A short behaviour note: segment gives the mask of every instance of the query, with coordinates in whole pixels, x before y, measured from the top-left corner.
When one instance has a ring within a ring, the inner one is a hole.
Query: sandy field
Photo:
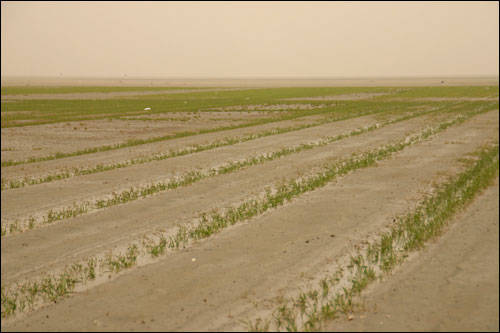
[[[448,85],[452,86],[475,85],[498,85],[499,80],[498,77],[472,77],[462,78],[458,77],[412,78],[357,78],[359,79],[333,78],[169,78],[130,78],[126,79],[108,78],[29,78],[1,77],[1,86],[18,86],[22,85],[41,86],[145,86],[172,87],[350,87],[369,86],[373,87],[386,86],[435,86]]]
[[[272,318],[284,300],[296,297],[299,292],[317,287],[323,276],[335,273],[351,257],[396,221],[438,190],[437,186],[463,173],[479,156],[477,152],[498,142],[499,112],[496,108],[474,113],[411,105],[410,112],[372,114],[332,119],[320,114],[240,128],[196,135],[78,156],[2,167],[2,181],[42,177],[64,171],[125,163],[138,158],[145,161],[107,170],[69,176],[18,188],[1,189],[1,227],[2,331],[249,331],[257,318]],[[499,322],[498,297],[498,175],[495,181],[464,210],[452,216],[443,234],[433,239],[380,279],[371,282],[354,300],[359,306],[321,323],[320,328],[327,331],[408,331],[433,330],[497,331]],[[2,128],[2,160],[27,158],[122,142],[124,138],[142,139],[280,116],[282,110],[278,103],[274,108],[261,110],[265,105],[255,105],[239,112],[238,105],[210,112],[166,114],[21,127]],[[341,162],[353,165],[353,169],[279,204],[270,199],[293,180],[298,184]],[[200,238],[193,228],[218,212],[225,212],[220,219],[232,216],[236,220]],[[257,213],[230,215],[240,205],[249,205],[268,199],[270,204]],[[396,147],[387,155],[373,159],[373,165],[361,159],[389,147]],[[382,95],[342,94],[337,100],[362,100]],[[166,236],[162,252],[152,245],[152,241]],[[170,158],[152,159],[156,155],[187,150]],[[180,244],[168,246],[175,235],[184,235]],[[179,183],[171,188],[157,188],[174,180]],[[454,99],[452,108],[471,101]],[[49,293],[49,280],[59,285]],[[9,313],[16,296],[16,308]],[[187,151],[205,145],[209,148]]]
[[[359,313],[350,321],[338,320],[325,327],[327,331],[466,331],[499,331],[499,325],[499,272],[498,268],[499,258],[499,214],[499,187],[498,179],[495,185],[483,194],[476,202],[457,218],[454,224],[439,241],[432,244],[420,255],[404,265],[382,283],[375,284],[366,292],[365,299],[368,311]]]
[[[230,115],[224,117],[219,113],[203,113],[198,114],[188,113],[179,113],[157,116],[132,116],[121,119],[97,120],[88,120],[33,126],[2,128],[1,135],[2,159],[24,159],[49,155],[58,152],[69,152],[82,149],[122,143],[134,139],[146,139],[177,134],[237,125],[247,123],[259,119],[276,117],[276,115],[262,113],[258,115],[243,113],[237,117]],[[156,121],[143,121],[149,118]]]

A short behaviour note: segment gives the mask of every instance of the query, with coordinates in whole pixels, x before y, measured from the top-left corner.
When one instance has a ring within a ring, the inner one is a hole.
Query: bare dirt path
[[[499,186],[497,177],[496,184],[488,189],[463,213],[455,219],[447,232],[424,250],[413,260],[404,264],[382,282],[373,283],[363,294],[369,312],[357,313],[353,321],[337,320],[332,322],[326,327],[327,331],[482,331],[494,332],[499,330]]]
[[[307,286],[312,276],[321,275],[328,269],[336,266],[332,263],[338,255],[352,250],[352,245],[360,242],[369,234],[377,231],[397,213],[401,213],[425,191],[431,187],[431,182],[443,176],[443,172],[456,172],[461,168],[457,159],[475,150],[497,134],[498,112],[490,112],[439,134],[431,140],[407,149],[393,158],[380,162],[378,167],[363,169],[323,188],[313,192],[281,208],[225,231],[215,237],[167,257],[157,263],[137,268],[85,293],[78,294],[31,314],[21,321],[6,324],[2,321],[3,331],[26,330],[213,330],[246,329],[238,320],[258,314],[262,308],[275,305],[275,297],[295,291],[297,286]],[[42,241],[47,241],[48,234],[42,234],[47,228],[36,231]],[[11,248],[11,253],[19,253],[17,249]]]

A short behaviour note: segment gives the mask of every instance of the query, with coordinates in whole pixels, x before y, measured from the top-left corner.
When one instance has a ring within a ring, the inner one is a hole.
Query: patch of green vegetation
[[[479,152],[479,158],[463,172],[457,176],[436,187],[434,194],[425,198],[416,209],[404,216],[398,218],[398,222],[390,228],[390,231],[381,234],[379,239],[351,258],[350,263],[345,269],[341,268],[333,275],[324,277],[320,282],[320,286],[307,292],[300,292],[298,296],[290,300],[282,300],[281,305],[274,310],[272,316],[274,320],[276,331],[317,331],[322,328],[326,322],[336,318],[341,314],[347,315],[359,306],[353,300],[353,296],[360,295],[369,283],[376,280],[378,270],[380,279],[408,257],[409,253],[422,248],[429,240],[434,239],[443,233],[445,227],[457,213],[464,209],[498,177],[499,163],[499,147],[497,143]],[[259,318],[254,322],[246,320],[248,331],[254,331],[255,327],[262,327],[259,323],[271,321]],[[338,282],[345,275],[344,271],[351,272],[347,280],[351,286],[338,288]]]
[[[14,288],[1,287],[1,306],[2,304],[1,314],[2,318],[8,317],[17,312],[21,312],[27,307],[31,310],[35,308],[37,302],[54,303],[61,298],[72,293],[77,285],[95,278],[96,259],[92,257],[87,260],[85,264],[75,264],[67,266],[60,274],[54,275],[46,274],[38,279],[16,284]]]
[[[457,98],[466,97],[486,97],[494,95],[498,96],[499,90],[499,86],[457,86],[449,87],[437,86],[435,87],[421,87],[403,88],[398,92],[392,95],[382,96],[385,98],[401,97],[410,98],[420,98],[443,97],[453,97]]]
[[[397,90],[389,88],[270,88],[264,89],[235,90],[231,91],[214,91],[156,95],[132,96],[124,98],[93,100],[20,100],[13,102],[2,101],[1,116],[1,127],[23,126],[98,119],[110,119],[125,116],[131,116],[168,113],[173,112],[196,112],[212,108],[219,108],[237,105],[241,106],[257,104],[296,104],[292,101],[282,101],[282,99],[301,96],[306,97],[362,92],[391,92]],[[354,104],[354,107],[370,106],[376,101],[342,101],[342,105]],[[310,114],[310,110],[296,110],[291,113]],[[308,104],[321,105],[323,101],[309,101]],[[151,107],[150,111],[145,111],[144,107]]]
[[[353,87],[347,88],[340,87],[322,88],[276,88],[222,91],[213,91],[172,94],[135,96],[114,99],[96,100],[20,100],[13,102],[2,101],[1,116],[1,127],[25,126],[85,120],[117,118],[123,116],[131,116],[168,113],[173,112],[196,112],[212,108],[219,108],[238,105],[242,106],[256,104],[293,104],[297,102],[281,100],[286,98],[326,96],[356,93],[374,93],[381,92],[390,93],[389,95],[376,97],[370,100],[346,101],[337,101],[336,104],[347,105],[353,104],[357,107],[369,106],[397,97],[407,98],[432,97],[484,97],[494,95],[498,96],[498,86],[475,86],[471,87],[430,87],[384,88]],[[101,89],[118,89],[110,87],[106,88],[94,87],[61,87],[60,89],[70,92],[90,90],[94,91],[107,91]],[[138,91],[164,88],[133,87]],[[320,105],[323,101],[307,101],[313,105]],[[55,88],[44,88],[40,87],[39,90],[47,89],[53,92]],[[144,107],[151,107],[150,111],[145,111]],[[5,89],[16,89],[12,88],[2,88],[2,95]],[[133,89],[124,87],[123,89]]]
[[[263,321],[262,319],[258,318],[255,322],[247,321],[242,321],[243,323],[244,324],[248,326],[250,332],[267,332],[269,329],[270,323],[269,319],[268,321]]]
[[[137,245],[133,244],[129,247],[124,255],[120,254],[113,256],[113,252],[108,252],[104,260],[101,264],[101,267],[106,267],[112,272],[118,273],[124,269],[132,267],[136,262],[139,253]]]

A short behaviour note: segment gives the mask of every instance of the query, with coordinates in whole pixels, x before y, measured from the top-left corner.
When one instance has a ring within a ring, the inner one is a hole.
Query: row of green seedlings
[[[134,266],[140,253],[148,253],[154,258],[166,253],[168,249],[175,250],[186,247],[191,242],[207,238],[229,226],[250,219],[271,209],[282,205],[286,202],[305,193],[324,186],[328,183],[355,170],[375,165],[377,161],[385,158],[410,146],[427,139],[433,135],[451,126],[465,121],[467,117],[461,116],[455,119],[425,129],[396,143],[386,145],[376,149],[354,155],[349,158],[336,162],[327,163],[320,172],[309,176],[289,180],[280,184],[273,189],[267,187],[265,195],[250,199],[238,205],[224,209],[201,213],[198,218],[198,222],[191,226],[187,225],[179,225],[176,233],[170,236],[159,231],[154,238],[144,236],[140,244],[133,243],[129,245],[125,254],[114,254],[110,251],[101,262],[101,267],[108,267],[110,272],[117,273],[124,269]],[[34,302],[29,301],[40,292],[41,301],[57,300],[45,297],[44,289],[34,288],[32,287],[41,283],[36,281],[30,281],[25,284],[10,288],[2,288],[2,316],[6,317],[14,313],[18,309],[24,309],[26,305],[34,306]],[[71,288],[60,288],[61,293],[54,293],[58,298],[63,297],[73,291],[77,283],[83,283],[91,278],[95,279],[95,257],[88,260],[93,264],[78,264],[65,269],[58,277],[51,275],[50,280],[57,281]],[[67,280],[73,275],[76,268],[80,269],[79,279]],[[86,274],[85,268],[90,266],[94,268],[92,275]],[[35,290],[35,296],[30,295]],[[140,252],[140,248],[147,249]]]
[[[157,154],[147,157],[138,158],[118,163],[105,165],[101,164],[92,167],[82,168],[75,168],[58,173],[36,178],[34,177],[26,177],[22,179],[6,180],[2,178],[2,190],[27,186],[50,182],[75,176],[85,175],[107,171],[128,167],[134,165],[146,163],[153,161],[160,161],[166,159],[182,156],[190,154],[214,149],[239,143],[249,141],[267,136],[281,134],[295,130],[304,129],[303,125],[300,126],[280,128],[268,130],[261,133],[245,135],[241,137],[225,138],[221,140],[217,140],[208,144],[200,144],[177,150],[171,150],[167,153]]]
[[[249,141],[269,136],[276,135],[322,125],[336,121],[344,120],[353,116],[353,114],[348,117],[331,117],[319,120],[309,124],[303,124],[295,126],[278,128],[264,131],[260,133],[246,135],[241,137],[225,138],[206,144],[200,144],[176,150],[171,149],[168,153],[157,154],[147,157],[143,157],[112,164],[99,164],[91,167],[79,168],[75,167],[56,173],[40,177],[25,177],[21,179],[13,179],[9,180],[1,178],[1,191],[11,189],[40,184],[59,180],[77,176],[85,175],[118,169],[140,164],[172,158],[205,151]],[[433,109],[410,113],[393,121],[387,122],[383,125],[409,119],[440,110],[442,108],[433,108]]]
[[[119,120],[130,120],[153,121],[174,121],[178,120],[183,121],[188,121],[192,119],[200,119],[202,112],[209,115],[214,112],[217,113],[224,113],[231,110],[213,110],[209,109],[201,109],[195,112],[187,112],[188,116],[174,117],[160,117],[156,118],[152,117],[128,116],[122,116],[115,118],[110,118],[110,120],[114,119]],[[232,110],[240,115],[246,113],[248,114],[257,112],[259,117],[267,115],[275,115],[288,114],[291,110],[277,110],[273,111],[267,110]],[[213,121],[221,121],[242,120],[233,117],[231,118],[208,118],[208,120]],[[336,105],[334,104],[327,105],[323,104],[314,108],[323,108],[332,107]],[[178,113],[186,114],[186,112],[180,112]],[[177,113],[176,111],[171,113]]]
[[[351,136],[359,135],[379,128],[386,125],[400,120],[387,121],[385,124],[374,124],[366,127],[362,127],[347,133],[335,136],[324,137],[318,140],[312,142],[300,144],[292,147],[285,147],[277,151],[266,153],[238,161],[229,162],[215,168],[212,168],[207,171],[190,171],[180,176],[166,181],[162,181],[150,184],[147,187],[125,190],[119,193],[113,193],[110,199],[100,199],[93,202],[85,202],[66,207],[59,210],[49,210],[45,216],[41,216],[37,218],[30,216],[27,221],[22,222],[18,220],[9,224],[5,223],[1,228],[1,235],[4,236],[33,229],[38,226],[78,216],[95,210],[107,208],[116,205],[125,203],[150,196],[163,191],[189,185],[207,178],[229,173],[242,169],[246,167],[259,164],[281,158],[289,155],[324,146]]]
[[[164,253],[167,248],[178,250],[181,243],[186,244],[187,240],[186,226],[180,225],[171,231],[176,237],[166,238],[168,234],[164,229],[157,230],[153,235],[143,235],[138,243],[130,243],[123,252],[110,250],[100,255],[95,255],[80,262],[69,265],[51,274],[47,273],[38,278],[14,283],[7,287],[2,282],[1,291],[1,318],[6,318],[26,310],[32,311],[46,304],[55,303],[60,299],[76,292],[84,290],[93,284],[99,284],[107,275],[110,279],[113,274],[117,274],[142,262],[147,263],[149,256],[153,259]],[[184,234],[185,240],[180,236]]]
[[[403,263],[411,253],[424,247],[429,240],[434,239],[443,233],[446,226],[456,214],[466,208],[474,198],[492,184],[498,175],[499,165],[499,150],[498,143],[480,152],[477,160],[463,172],[435,188],[434,194],[425,198],[414,210],[396,218],[397,222],[391,224],[387,230],[379,235],[377,240],[359,245],[357,254],[350,257],[349,264],[338,269],[336,273],[322,278],[317,288],[304,292],[299,292],[298,296],[287,300],[283,299],[267,319],[258,318],[253,321],[248,320],[244,321],[249,331],[268,331],[273,323],[272,331],[317,331],[325,328],[326,323],[343,315],[347,316],[356,310],[363,309],[364,305],[354,300],[377,277],[381,279],[392,271],[396,265]],[[344,283],[339,283],[342,277]]]
[[[231,126],[226,126],[208,129],[202,129],[195,131],[189,131],[163,136],[155,137],[147,139],[131,139],[126,142],[112,145],[105,145],[83,149],[72,152],[65,153],[59,152],[50,155],[19,160],[9,160],[0,162],[2,167],[13,166],[23,164],[39,162],[76,156],[119,149],[129,147],[175,139],[190,136],[217,132],[260,125],[270,122],[277,122],[282,120],[280,119],[262,119],[262,120]]]
[[[236,171],[249,166],[260,164],[292,154],[312,149],[326,145],[350,136],[358,135],[379,128],[381,124],[375,124],[370,126],[357,129],[345,134],[323,138],[313,142],[305,143],[292,147],[285,147],[277,151],[267,153],[251,157],[243,160],[230,162],[215,168],[212,168],[207,171],[190,171],[181,176],[165,181],[161,181],[147,186],[143,188],[125,190],[119,193],[113,193],[111,198],[96,200],[94,203],[86,202],[63,208],[57,211],[49,210],[46,216],[41,216],[37,219],[31,215],[23,224],[18,220],[13,223],[2,226],[1,235],[4,236],[33,229],[37,226],[75,217],[99,209],[101,209],[147,197],[160,192],[186,186],[207,178]]]
[[[145,139],[131,139],[126,142],[112,145],[105,145],[97,147],[86,148],[72,152],[64,153],[60,152],[50,155],[38,157],[33,157],[21,160],[9,160],[0,162],[2,167],[13,166],[23,164],[39,162],[76,156],[119,149],[129,147],[158,142],[184,137],[242,128],[265,124],[271,122],[277,122],[288,119],[277,119],[271,118],[262,120],[231,126],[220,127],[209,129],[201,129],[197,131],[190,131],[169,135]],[[358,112],[338,115],[336,114],[332,117],[321,119],[311,123],[295,126],[285,129],[285,131],[293,131],[321,125],[326,123],[338,121],[352,118],[375,113],[386,112],[389,110],[364,110]],[[271,133],[263,136],[278,134],[279,133]]]
[[[293,154],[323,146],[351,136],[359,135],[401,121],[422,115],[419,113],[411,113],[400,117],[388,120],[381,124],[377,123],[370,126],[359,128],[347,133],[336,136],[325,137],[319,140],[313,142],[301,144],[293,147],[285,147],[280,150],[273,152],[251,157],[240,161],[230,162],[216,168],[213,168],[207,171],[190,171],[183,175],[173,179],[152,184],[144,188],[126,190],[119,193],[113,193],[111,198],[98,200],[94,202],[86,202],[63,208],[57,211],[49,210],[47,215],[37,218],[30,216],[27,221],[22,222],[18,220],[9,224],[5,223],[1,228],[1,235],[4,236],[33,229],[37,226],[49,224],[53,222],[71,218],[96,210],[101,209],[147,197],[163,191],[189,185],[207,178],[236,171],[246,167],[259,164]]]
[[[248,200],[236,207],[230,207],[222,212],[215,211],[209,214],[202,214],[200,223],[195,227],[188,230],[184,230],[179,233],[179,239],[185,239],[184,233],[188,233],[189,239],[198,240],[209,236],[220,231],[228,226],[260,214],[272,208],[280,206],[296,197],[313,190],[324,186],[328,183],[355,170],[375,165],[377,161],[385,158],[407,147],[427,139],[431,136],[455,124],[463,122],[467,119],[462,116],[452,120],[441,124],[437,126],[427,128],[419,133],[393,144],[389,144],[373,150],[359,154],[354,155],[347,159],[338,162],[328,163],[324,166],[322,171],[308,177],[303,177],[296,179],[292,179],[281,184],[273,191],[268,189],[264,198],[255,198]]]
[[[96,279],[96,277],[105,273],[118,273],[135,265],[139,252],[137,245],[131,245],[127,249],[125,254],[114,255],[111,251],[107,252],[103,258],[98,260],[97,257],[91,257],[83,262],[70,265],[64,268],[60,273],[50,274],[44,274],[40,279],[31,279],[22,283],[17,283],[13,286],[7,287],[1,286],[1,315],[3,319],[26,310],[34,310],[45,304],[52,303],[56,303],[60,299],[75,292],[76,288]]]
[[[285,133],[293,130],[302,129],[297,127],[290,127],[268,130],[261,133],[245,135],[241,137],[225,138],[206,144],[200,144],[176,150],[172,149],[168,153],[157,154],[147,157],[138,158],[113,164],[99,164],[95,166],[84,168],[77,168],[75,167],[70,170],[65,170],[61,172],[41,177],[26,177],[22,179],[18,179],[10,180],[2,179],[2,190],[27,186],[50,182],[75,176],[85,175],[107,171],[123,168],[135,165],[177,157],[218,148],[252,140],[267,136]]]
[[[145,139],[131,139],[126,142],[112,145],[105,145],[77,150],[77,151],[65,153],[61,152],[57,152],[54,154],[38,157],[31,157],[27,159],[17,160],[9,160],[0,162],[2,167],[14,166],[23,164],[47,161],[64,158],[89,154],[108,151],[130,147],[146,144],[159,142],[179,138],[196,135],[216,132],[258,125],[262,123],[252,124],[254,123],[243,124],[243,125],[219,127],[211,129],[203,129],[196,131],[190,131],[164,136]]]
[[[143,157],[112,164],[99,164],[95,166],[83,168],[74,168],[61,171],[61,172],[40,177],[25,177],[21,179],[15,179],[9,180],[1,178],[1,190],[4,190],[39,184],[64,179],[75,176],[85,175],[128,167],[130,166],[177,157],[199,152],[205,151],[249,141],[269,136],[283,134],[288,132],[300,130],[350,118],[360,116],[360,114],[352,115],[340,117],[330,117],[318,120],[312,123],[296,125],[297,126],[282,127],[268,130],[258,133],[245,135],[240,137],[225,138],[206,144],[200,144],[176,150],[171,149],[168,153],[157,154],[147,157]]]
[[[155,183],[143,188],[125,190],[119,193],[112,193],[111,198],[105,199],[101,199],[91,202],[76,203],[71,206],[65,207],[59,210],[49,210],[46,215],[43,215],[37,218],[30,216],[27,220],[22,222],[18,220],[9,224],[5,223],[1,227],[1,236],[6,236],[15,233],[33,229],[39,226],[50,224],[54,222],[71,218],[97,210],[125,203],[150,196],[163,191],[189,185],[207,178],[236,171],[246,167],[259,164],[280,158],[288,155],[323,146],[351,136],[359,135],[396,122],[407,119],[413,115],[406,115],[401,117],[387,121],[383,124],[375,124],[367,127],[363,127],[341,135],[330,137],[326,137],[314,142],[303,144],[293,147],[286,147],[277,151],[234,162],[230,162],[216,168],[212,168],[207,171],[190,171],[183,175],[176,178]],[[482,110],[460,115],[457,119],[465,119],[483,111]]]

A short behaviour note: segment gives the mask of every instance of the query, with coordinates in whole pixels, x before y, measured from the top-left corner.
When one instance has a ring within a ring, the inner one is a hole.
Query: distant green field
[[[423,97],[427,98],[434,97],[486,97],[494,95],[498,96],[499,90],[499,86],[458,86],[454,87],[426,87],[404,88],[401,92],[396,95],[399,97],[403,97],[416,98]]]
[[[304,103],[316,105],[327,104],[336,106],[310,110],[288,111],[289,118],[326,112],[347,112],[364,108],[387,108],[417,106],[423,102],[415,101],[393,100],[400,98],[457,97],[477,97],[498,96],[499,86],[475,86],[471,87],[419,87],[369,88],[361,87],[341,88],[337,87],[327,88],[276,88],[222,91],[215,91],[135,96],[96,100],[85,99],[75,100],[27,100],[1,101],[1,128],[96,119],[107,119],[135,115],[143,115],[174,112],[198,112],[209,108],[258,104],[291,104]],[[377,92],[391,93],[389,95],[379,96],[370,100],[312,101],[284,101],[281,99],[290,98],[326,96],[361,93],[375,93]],[[60,93],[65,89],[69,92],[102,92],[117,91],[115,87],[47,87],[47,91]],[[35,88],[25,87],[11,88],[2,88],[2,95],[5,90],[16,89],[19,94],[40,93]],[[167,88],[133,87],[137,91],[162,90]],[[118,87],[123,91],[130,91],[130,87]],[[151,110],[143,111],[148,106]],[[485,102],[477,101],[470,104],[479,103]],[[438,104],[444,102],[434,102]]]

